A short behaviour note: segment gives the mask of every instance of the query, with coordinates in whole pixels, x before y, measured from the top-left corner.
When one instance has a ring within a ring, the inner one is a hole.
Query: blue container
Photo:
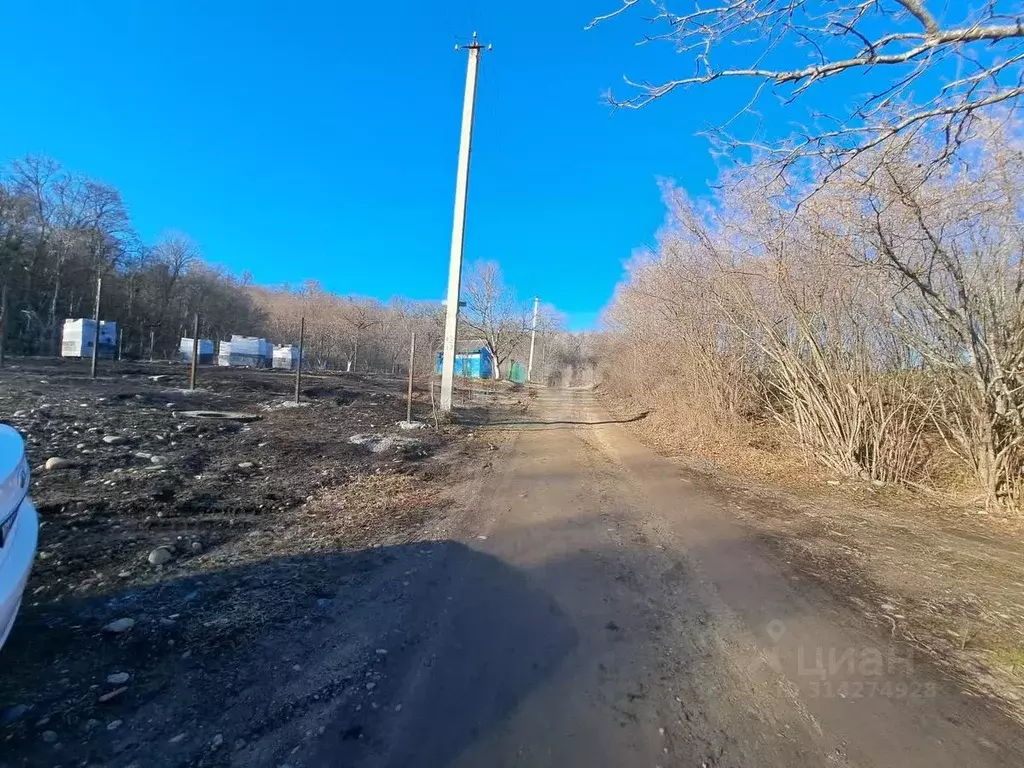
[[[485,379],[492,378],[494,368],[491,354],[486,347],[482,347],[474,351],[455,354],[455,375],[468,378]],[[438,352],[436,362],[436,374],[442,373],[443,354]]]

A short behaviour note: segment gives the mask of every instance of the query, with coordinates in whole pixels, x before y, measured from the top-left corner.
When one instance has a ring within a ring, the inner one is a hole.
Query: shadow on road
[[[521,426],[525,427],[540,426],[594,426],[635,423],[648,417],[651,411],[645,411],[635,416],[624,419],[610,419],[590,421],[570,420],[501,420],[488,422],[486,426]]]
[[[525,573],[456,541],[433,541],[352,551],[275,557],[225,570],[185,576],[72,601],[28,604],[0,656],[8,670],[0,684],[0,717],[17,704],[28,708],[15,722],[0,723],[0,738],[6,738],[0,766],[51,764],[58,755],[33,722],[60,711],[47,728],[55,732],[62,763],[175,766],[204,761],[217,737],[241,765],[272,766],[284,763],[298,743],[313,750],[309,765],[387,764],[429,766],[447,764],[481,733],[489,731],[556,668],[578,641],[576,632],[551,597],[533,586]],[[105,678],[116,671],[131,674],[123,692],[99,704]],[[135,626],[119,635],[103,631],[104,625],[118,618],[132,618]],[[416,745],[415,754],[397,754],[395,745]],[[308,740],[318,725],[322,734],[315,745]],[[394,702],[404,702],[404,713],[395,713]],[[116,730],[103,727],[121,720]]]
[[[784,671],[794,687],[811,685],[799,660],[819,650],[855,660],[876,647],[888,659],[890,638],[862,625],[855,611],[834,620],[838,604],[788,580],[755,554],[761,545],[716,527],[685,553],[664,547],[616,512],[613,498],[597,509],[598,497],[588,496],[578,513],[556,523],[505,529],[486,544],[530,552],[532,564],[524,570],[456,541],[429,541],[359,550],[276,556],[216,572],[192,574],[73,601],[30,603],[0,657],[6,671],[0,682],[0,716],[17,703],[29,708],[17,721],[0,725],[0,766],[70,764],[173,766],[182,765],[436,767],[475,758],[497,743],[511,750],[496,755],[512,759],[512,744],[488,741],[525,705],[564,736],[561,743],[592,758],[608,745],[621,751],[672,744],[677,764],[698,764],[714,753],[717,763],[739,765],[821,765],[820,755],[837,749],[829,731],[871,737],[886,748],[914,747],[919,765],[1019,763],[1018,726],[961,693],[925,663],[865,682],[908,684],[937,679],[935,697],[857,700],[807,698],[827,735],[810,728],[801,709],[791,707],[775,675]],[[131,674],[124,691],[100,703],[108,674]],[[730,609],[726,624],[708,598],[708,576]],[[114,636],[101,630],[105,623],[124,616],[136,621],[132,629]],[[864,684],[843,667],[827,682]],[[642,764],[594,759],[542,764]],[[985,753],[981,743],[999,744],[1006,754]],[[549,743],[537,743],[530,754],[544,755]],[[747,630],[737,632],[730,617],[738,617]],[[654,728],[668,726],[668,742]],[[42,739],[43,727],[57,738]]]

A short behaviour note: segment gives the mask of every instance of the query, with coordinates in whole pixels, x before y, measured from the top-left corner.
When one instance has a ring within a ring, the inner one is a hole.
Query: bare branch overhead
[[[936,125],[947,133],[947,152],[954,152],[979,111],[1016,106],[1024,85],[1024,15],[1002,13],[999,2],[982,3],[973,11],[942,6],[938,16],[925,0],[731,0],[683,13],[671,12],[665,0],[648,0],[656,12],[647,20],[655,30],[637,43],[641,45],[664,40],[689,60],[689,75],[657,83],[625,78],[633,93],[622,98],[609,95],[610,104],[622,108],[641,108],[675,91],[722,80],[751,81],[755,87],[754,97],[739,112],[753,115],[760,97],[767,88],[788,103],[848,72],[872,73],[869,92],[854,95],[855,103],[844,113],[812,115],[814,125],[803,127],[785,138],[741,139],[726,133],[734,119],[710,131],[714,139],[727,149],[742,146],[765,153],[785,166],[808,155],[827,160],[832,167],[842,166],[866,147],[922,122]],[[625,0],[619,8],[594,19],[588,29],[634,10],[640,0]]]

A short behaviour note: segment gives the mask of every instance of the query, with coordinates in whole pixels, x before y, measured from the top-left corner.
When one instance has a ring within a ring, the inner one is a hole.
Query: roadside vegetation
[[[1019,138],[1004,124],[988,124],[970,141],[971,164],[935,167],[922,162],[914,141],[888,148],[885,158],[870,155],[846,168],[812,196],[802,200],[775,183],[777,194],[766,196],[761,169],[754,168],[707,200],[693,200],[674,186],[664,189],[670,217],[655,250],[635,258],[607,316],[616,330],[608,340],[606,378],[614,392],[641,399],[694,438],[721,429],[744,432],[774,421],[779,439],[788,439],[837,473],[873,480],[964,490],[992,504],[1015,508],[1021,501],[1024,440],[1021,393],[1024,358],[1020,210],[1024,171]]]
[[[712,193],[696,197],[665,183],[666,222],[653,247],[635,255],[607,313],[609,329],[602,356],[606,389],[652,410],[651,422],[682,445],[747,444],[775,454],[800,453],[842,476],[948,491],[1014,514],[1024,502],[1024,290],[1022,199],[1024,192],[1024,138],[1017,116],[1023,28],[991,4],[976,13],[959,8],[934,17],[925,3],[838,4],[807,1],[782,4],[750,1],[678,16],[663,8],[653,23],[664,26],[648,42],[669,41],[695,62],[697,75],[657,86],[643,85],[620,106],[644,107],[672,92],[727,77],[753,83],[755,99],[740,108],[737,119],[710,132],[713,143],[730,159]],[[761,97],[773,93],[791,102],[832,86],[855,106],[848,112],[812,115],[791,134],[767,135],[763,127],[743,136]],[[869,69],[872,75],[856,85],[843,73]],[[638,4],[628,1],[612,18]]]

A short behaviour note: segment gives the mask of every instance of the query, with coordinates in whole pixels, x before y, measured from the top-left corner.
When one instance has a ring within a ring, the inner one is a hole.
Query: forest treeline
[[[1019,508],[1024,494],[1024,222],[1024,142],[1011,121],[981,123],[951,161],[935,162],[937,148],[920,135],[899,137],[863,154],[826,180],[816,175],[813,184],[791,185],[770,166],[746,165],[729,174],[711,197],[695,200],[671,185],[663,190],[669,216],[655,248],[634,259],[607,313],[610,335],[605,339],[604,378],[612,392],[643,402],[682,443],[730,433],[741,438],[768,421],[780,426],[779,435],[840,474],[879,481],[965,490],[988,503]]]
[[[169,231],[154,243],[144,243],[134,229],[124,199],[115,187],[66,169],[53,159],[31,155],[0,170],[0,287],[5,297],[3,339],[7,355],[59,355],[64,319],[93,316],[97,279],[102,278],[101,318],[116,321],[123,334],[123,353],[128,358],[175,357],[181,337],[191,335],[195,314],[200,317],[200,336],[217,341],[238,334],[265,336],[277,343],[298,343],[301,318],[305,318],[305,359],[309,366],[339,370],[394,372],[407,369],[411,334],[417,333],[417,371],[431,370],[443,336],[443,307],[440,302],[386,301],[334,294],[312,279],[297,286],[264,287],[206,263],[198,246],[184,234]],[[514,358],[527,360],[530,306],[521,304],[503,282],[497,264],[481,262],[467,271],[466,291],[473,299],[465,314],[460,338],[491,345],[501,362]],[[585,338],[562,332],[557,312],[545,310],[540,327],[536,376],[553,382],[572,381],[583,369]]]
[[[234,334],[262,335],[281,343],[298,343],[300,318],[306,317],[307,356],[310,364],[323,367],[394,370],[408,355],[410,333],[419,330],[425,359],[438,339],[438,307],[420,303],[396,301],[389,303],[332,294],[313,281],[294,287],[263,288],[206,263],[197,245],[182,233],[170,232],[151,245],[141,241],[133,227],[125,204],[117,188],[65,169],[52,159],[32,156],[13,162],[0,175],[0,284],[6,287],[5,347],[8,354],[59,355],[63,320],[93,316],[97,279],[103,278],[101,318],[116,321],[122,331],[124,354],[130,357],[174,357],[182,336],[191,335],[194,315],[200,316],[200,336],[218,341]]]

